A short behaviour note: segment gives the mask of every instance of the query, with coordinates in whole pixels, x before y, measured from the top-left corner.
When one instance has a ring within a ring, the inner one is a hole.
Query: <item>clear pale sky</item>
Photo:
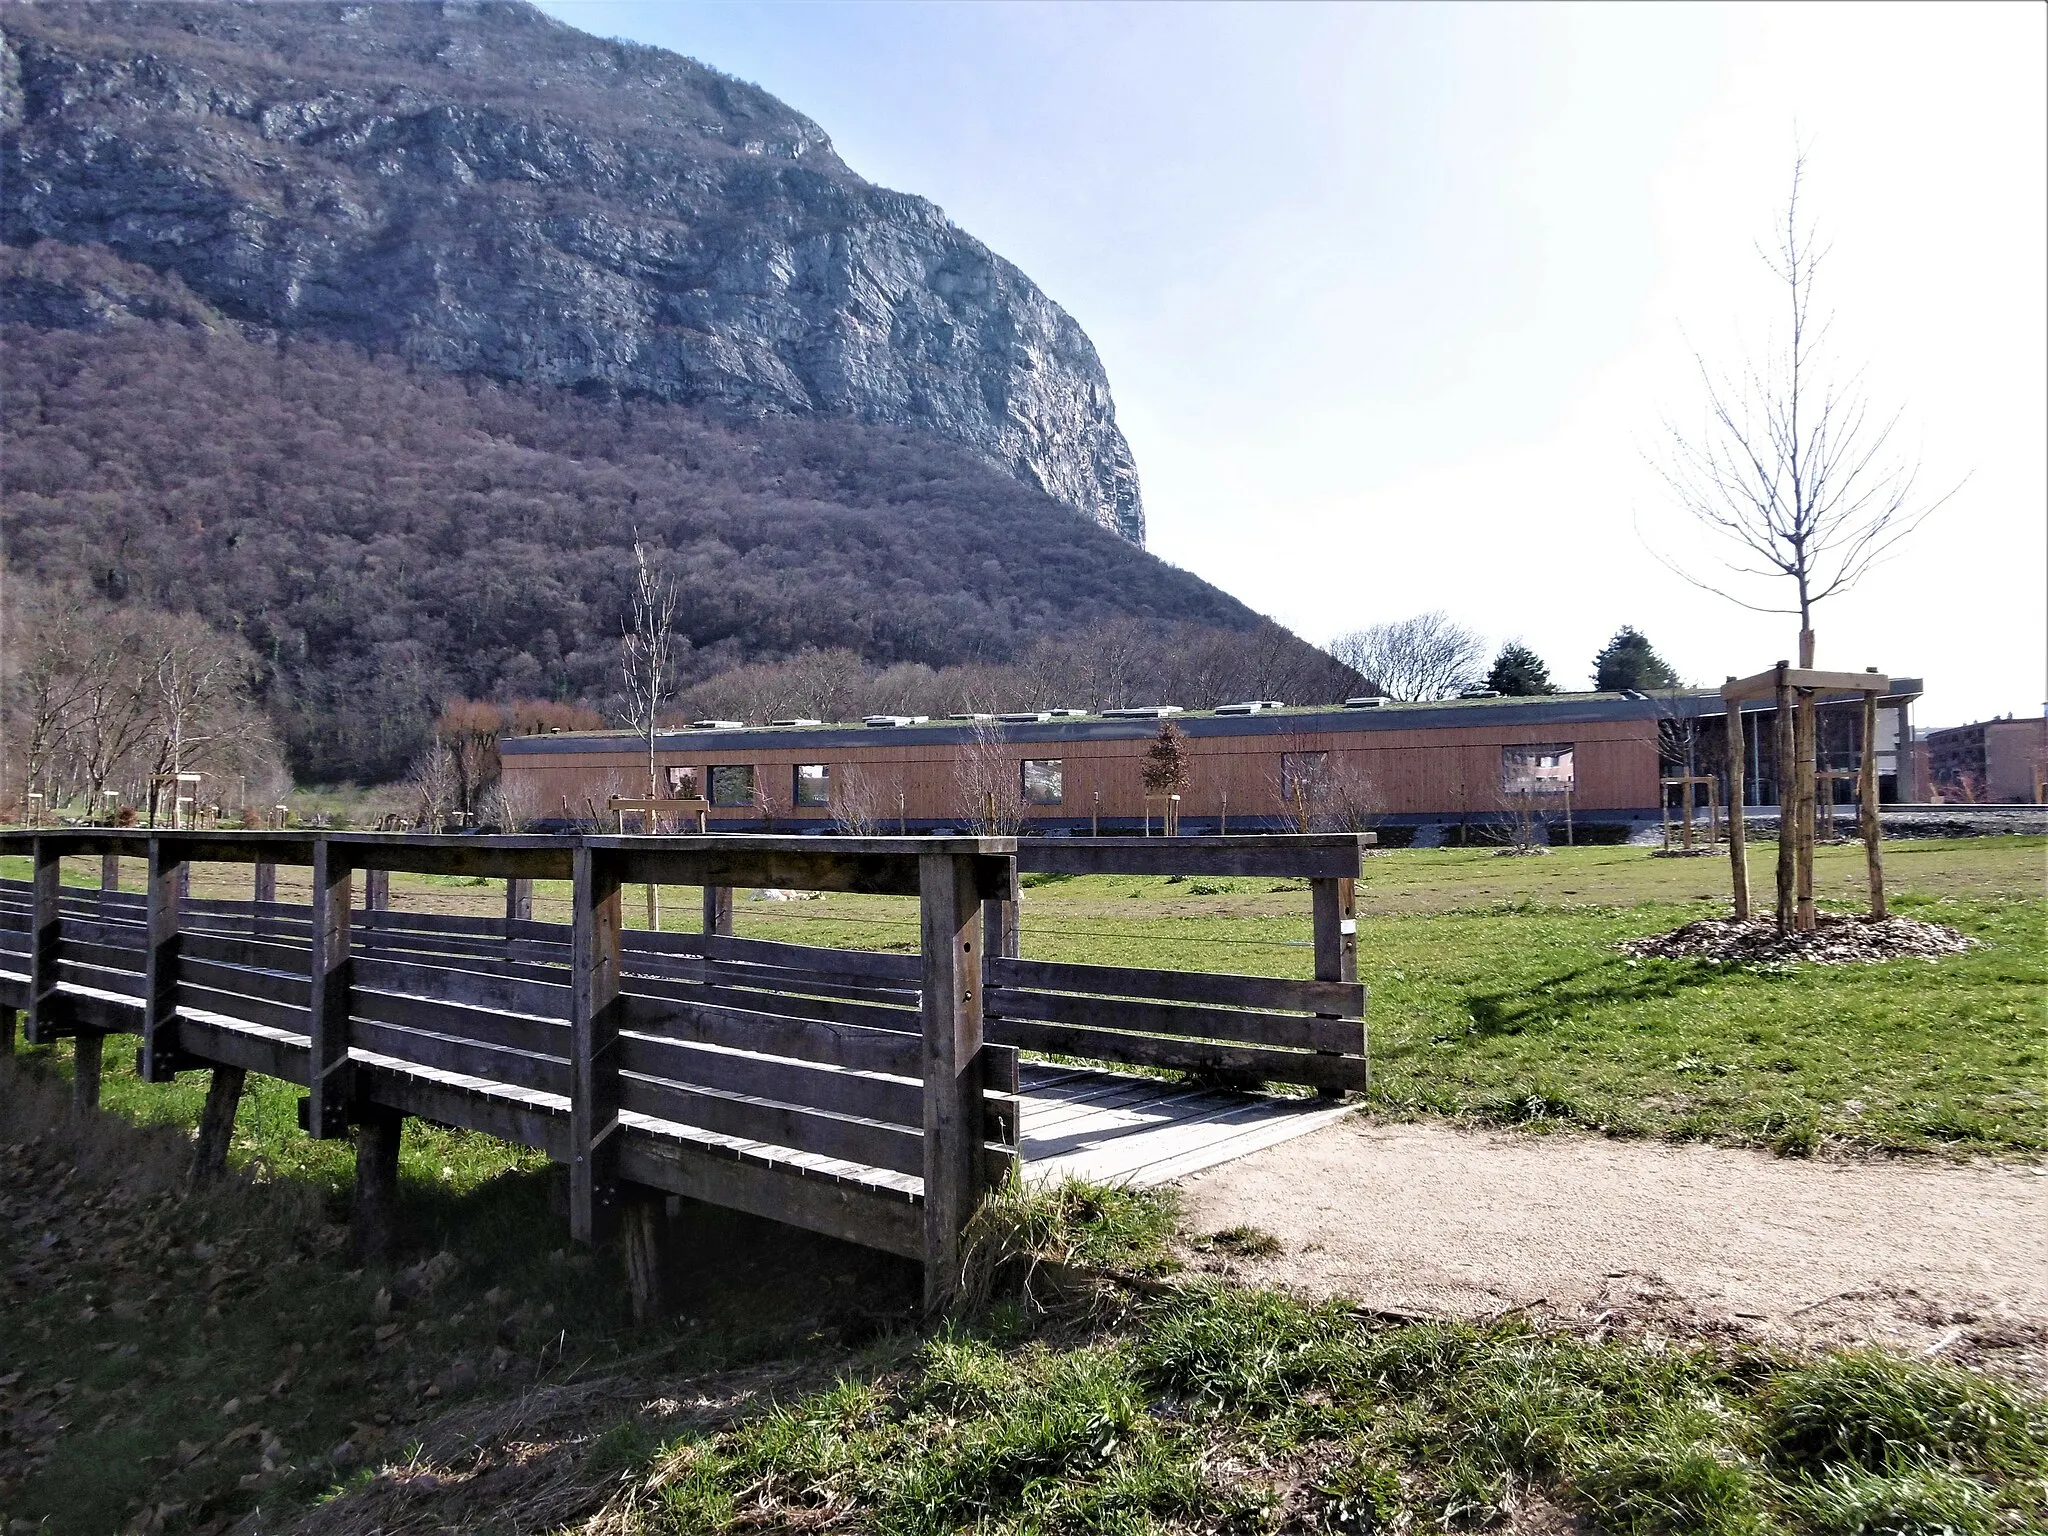
[[[1793,620],[1753,614],[1684,584],[1645,545],[1715,575],[1646,460],[1667,419],[1697,419],[1693,349],[1730,366],[1768,339],[1779,301],[1754,252],[1781,206],[1796,143],[1809,148],[1811,203],[1831,248],[1821,284],[1839,370],[1904,417],[1897,437],[1934,493],[1968,480],[1896,559],[1818,611],[1820,664],[1926,677],[1925,725],[2042,709],[2048,681],[2048,10],[2038,5],[1623,6],[619,3],[547,0],[548,11],[588,31],[669,47],[764,87],[821,124],[849,165],[869,180],[931,198],[1074,313],[1099,348],[1142,477],[1151,548],[1313,639],[1439,606],[1490,638],[1532,644],[1565,687],[1587,687],[1591,656],[1620,623],[1635,623],[1694,682],[1758,670],[1793,652]]]

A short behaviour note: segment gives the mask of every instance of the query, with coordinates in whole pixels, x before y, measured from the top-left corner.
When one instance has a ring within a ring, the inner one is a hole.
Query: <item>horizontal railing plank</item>
[[[1226,837],[1147,838],[1022,838],[1017,841],[1018,870],[1024,873],[1256,876],[1282,878],[1355,878],[1360,872],[1360,838],[1355,834],[1309,834]]]
[[[568,1023],[367,988],[351,988],[350,1007],[352,1015],[402,1027],[452,1035],[484,1044],[529,1054],[567,1058],[570,1043]]]
[[[564,983],[552,983],[476,970],[433,966],[378,956],[355,955],[351,962],[356,986],[548,1019],[569,1018],[569,987]]]
[[[569,1092],[569,1064],[564,1060],[524,1053],[462,1038],[396,1026],[358,1015],[351,1019],[351,1046],[425,1067],[482,1078],[496,1083],[564,1096]]]
[[[178,1050],[181,1057],[258,1072],[280,1080],[305,1085],[310,1052],[304,1040],[283,1040],[270,1035],[236,1029],[232,1025],[198,1018],[181,1011],[177,1021]]]
[[[310,983],[306,976],[230,964],[199,957],[184,951],[190,943],[190,935],[181,936],[181,951],[178,966],[179,978],[220,992],[252,996],[273,1002],[304,1008],[308,1004]]]
[[[1099,1029],[1215,1040],[1276,1048],[1315,1050],[1360,1055],[1364,1045],[1362,1021],[1246,1011],[1177,1004],[991,987],[984,993],[987,1016],[1081,1025]]]
[[[985,1021],[985,1037],[1026,1050],[1128,1064],[1212,1073],[1251,1082],[1266,1081],[1292,1083],[1339,1091],[1364,1088],[1364,1062],[1360,1058],[1138,1035],[1064,1025],[1000,1018]]]
[[[309,1032],[308,1010],[304,1004],[297,1005],[240,991],[223,991],[181,978],[177,990],[177,1003],[181,1012],[193,1009],[214,1013],[302,1036]]]
[[[922,1174],[922,1134],[899,1127],[801,1109],[793,1106],[739,1098],[628,1074],[620,1078],[621,1109],[773,1146],[907,1174]]]
[[[181,956],[217,961],[226,964],[274,971],[304,977],[310,975],[310,952],[306,947],[222,935],[182,931],[179,938]]]
[[[983,965],[987,986],[1088,993],[1101,995],[1362,1018],[1365,1010],[1365,989],[1362,983],[1272,978],[1208,972],[1111,966],[992,957]]]
[[[919,1034],[779,1012],[780,1006],[804,1000],[755,998],[747,1005],[730,1005],[692,998],[654,997],[630,991],[621,996],[621,1027],[644,1034],[693,1043],[751,1051],[850,1070],[917,1078],[922,1072],[922,1042]]]
[[[650,1078],[871,1120],[922,1131],[923,1088],[919,1080],[856,1073],[775,1056],[746,1053],[635,1033],[622,1033],[617,1047],[620,1070]]]

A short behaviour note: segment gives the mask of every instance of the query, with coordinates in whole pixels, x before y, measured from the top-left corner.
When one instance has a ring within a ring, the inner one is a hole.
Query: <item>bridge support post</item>
[[[662,1191],[635,1184],[622,1184],[620,1224],[624,1260],[633,1320],[641,1325],[663,1316],[672,1303],[675,1276],[672,1256],[673,1234],[666,1195]]]
[[[350,1089],[348,1054],[349,994],[351,989],[350,918],[352,875],[345,851],[336,848],[327,837],[319,837],[314,845],[309,1003],[309,1064],[305,1130],[313,1137],[331,1139],[347,1136]]]
[[[950,1307],[960,1281],[963,1232],[982,1188],[982,966],[978,932],[980,902],[973,857],[934,853],[920,856],[923,1064],[924,1299],[927,1316],[935,1317]]]
[[[74,1036],[74,1073],[72,1085],[72,1108],[74,1113],[82,1115],[97,1109],[99,1103],[104,1037],[98,1030],[82,1030]]]
[[[1353,982],[1357,981],[1356,949],[1355,880],[1347,878],[1317,878],[1311,879],[1315,980]],[[1339,1089],[1327,1086],[1318,1091],[1322,1097],[1342,1097]],[[1364,1087],[1370,1089],[1368,1056],[1367,1078]],[[1361,1022],[1362,1035],[1367,1027]]]
[[[189,865],[175,845],[153,835],[149,840],[147,860],[147,944],[141,1050],[138,1056],[138,1074],[147,1082],[158,1083],[173,1080],[177,1064],[176,1012],[179,968],[182,881]]]
[[[619,1076],[616,1050],[621,982],[623,910],[622,885],[615,860],[580,843],[574,850],[571,961],[571,1080],[569,1186],[572,1237],[593,1247],[609,1241],[616,1231],[619,1213],[617,1166]]]
[[[225,1170],[240,1099],[245,1085],[246,1072],[244,1068],[223,1065],[212,1067],[208,1089],[195,1141],[189,1182],[196,1188],[219,1178]]]
[[[354,1193],[351,1215],[352,1242],[356,1261],[366,1267],[387,1265],[394,1250],[397,1222],[398,1170],[403,1118],[397,1110],[375,1105],[361,1108],[355,1132],[356,1159]]]
[[[733,905],[733,893],[730,887],[705,886],[703,890],[703,931],[705,935],[732,936],[734,932]]]
[[[32,848],[32,898],[29,1005],[26,1038],[31,1045],[52,1044],[58,1036],[63,1001],[58,991],[58,951],[60,927],[61,860],[57,841],[38,837]]]

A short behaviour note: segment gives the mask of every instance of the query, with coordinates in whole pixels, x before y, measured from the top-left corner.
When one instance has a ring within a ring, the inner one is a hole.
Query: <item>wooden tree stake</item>
[[[223,1065],[212,1068],[207,1094],[194,1145],[190,1182],[195,1187],[214,1181],[225,1172],[239,1104],[245,1084],[246,1073],[244,1068]]]
[[[1888,916],[1882,852],[1876,750],[1879,695],[1873,690],[1865,693],[1862,723],[1863,747],[1859,789],[1861,830],[1867,853],[1870,917],[1881,920]]]
[[[1751,915],[1744,821],[1746,754],[1741,702],[1738,698],[1726,703],[1726,736],[1728,752],[1729,805],[1728,816],[1734,917],[1744,921]]]

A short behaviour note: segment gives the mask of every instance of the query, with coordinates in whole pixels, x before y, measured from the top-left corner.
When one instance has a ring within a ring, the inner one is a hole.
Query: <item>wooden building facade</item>
[[[1568,811],[1581,824],[1641,823],[1659,818],[1659,775],[1689,761],[1696,772],[1721,772],[1722,704],[1712,690],[1490,698],[1356,708],[1259,709],[1251,714],[1182,711],[1171,717],[1185,739],[1188,780],[1177,810],[1185,834],[1483,822],[1512,817],[1516,800],[1534,792],[1553,815]],[[998,814],[1018,814],[1025,832],[1135,832],[1163,808],[1147,805],[1142,768],[1161,721],[1090,714],[1081,718],[923,721],[893,725],[714,726],[665,731],[656,738],[660,795],[707,797],[713,829],[921,831],[972,824],[999,798]],[[507,791],[545,823],[599,820],[610,797],[646,795],[646,744],[630,732],[581,732],[509,738],[500,743]],[[1750,782],[1772,790],[1770,764],[1751,764]],[[1901,721],[1918,684],[1890,704]],[[1752,725],[1751,743],[1771,737]]]

